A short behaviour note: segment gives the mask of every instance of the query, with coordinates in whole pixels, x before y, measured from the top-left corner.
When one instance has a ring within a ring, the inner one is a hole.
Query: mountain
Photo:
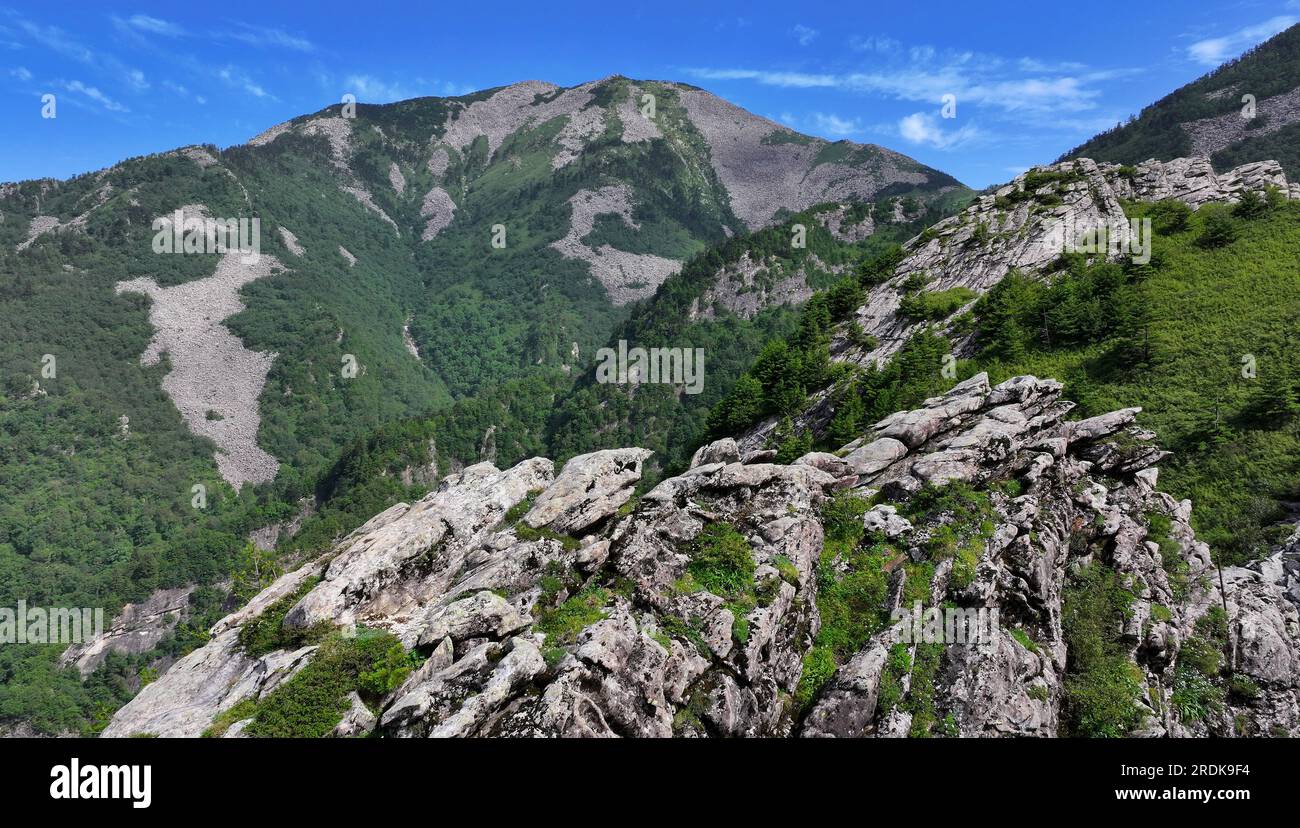
[[[1266,562],[1218,571],[1188,523],[1190,507],[1157,490],[1160,451],[1129,408],[1072,422],[1058,382],[1023,375],[992,387],[981,373],[914,409],[889,417],[834,454],[813,452],[782,465],[762,451],[742,457],[734,439],[703,446],[687,471],[634,498],[648,450],[607,450],[573,458],[557,472],[552,461],[534,457],[502,471],[488,462],[468,467],[419,500],[383,511],[320,557],[285,575],[212,628],[212,640],[180,660],[112,717],[104,736],[316,737],[1019,736],[1289,736],[1298,725],[1296,567],[1300,534]]]
[[[1294,249],[1300,244],[1300,192],[1273,161],[1216,174],[1202,158],[1124,166],[1083,160],[1034,169],[895,249],[884,250],[806,301],[789,338],[768,343],[750,370],[754,426],[700,447],[684,471],[637,495],[652,454],[638,447],[576,455],[561,467],[539,456],[502,468],[484,461],[451,474],[417,502],[394,504],[212,626],[212,640],[176,663],[114,716],[104,735],[267,737],[340,735],[427,736],[1276,736],[1294,734],[1300,679],[1293,629],[1300,617],[1300,534],[1283,523],[1234,563],[1228,545],[1207,545],[1194,526],[1199,503],[1166,494],[1163,467],[1175,462],[1176,486],[1207,465],[1199,484],[1230,484],[1234,494],[1198,489],[1226,517],[1250,517],[1247,475],[1294,492],[1300,381],[1277,357],[1296,328]],[[1258,384],[1238,383],[1211,413],[1218,432],[1188,436],[1188,401],[1230,381],[1244,347],[1258,354]],[[1068,251],[1071,233],[1100,225],[1142,234],[1151,218],[1148,256],[1128,246]],[[709,423],[733,425],[743,377]],[[1061,368],[1066,384],[1020,371],[1026,364]],[[1105,408],[1115,395],[1152,404]]]
[[[775,447],[788,460],[815,446],[835,448],[872,421],[920,403],[955,380],[985,370],[995,382],[1023,374],[1056,376],[1085,417],[1132,405],[1144,408],[1140,422],[1176,453],[1166,465],[1166,486],[1194,504],[1193,523],[1224,563],[1244,563],[1268,553],[1290,530],[1300,485],[1297,384],[1291,352],[1300,321],[1295,250],[1300,249],[1300,190],[1274,161],[1261,161],[1216,174],[1207,160],[1194,158],[1127,166],[1081,159],[1033,169],[920,234],[895,254],[862,271],[858,292],[839,303],[837,314],[810,302],[799,334],[762,355],[709,417],[716,436],[735,435],[744,451]],[[1089,233],[1105,227],[1114,237],[1088,252]],[[804,374],[797,383],[780,382],[793,371]]]
[[[613,77],[568,88],[532,81],[455,98],[425,98],[381,106],[340,104],[274,127],[238,147],[194,146],[129,161],[69,180],[0,184],[0,323],[11,335],[1,340],[0,563],[7,600],[65,606],[151,606],[159,591],[221,582],[240,566],[246,542],[303,526],[303,541],[328,545],[382,504],[417,495],[441,474],[496,452],[537,453],[545,448],[548,410],[620,325],[651,312],[655,291],[695,256],[829,202],[881,204],[882,227],[941,212],[970,192],[950,177],[881,147],[805,137],[688,85]],[[0,717],[39,718],[47,731],[81,727],[86,715],[121,704],[138,680],[67,682],[50,653],[12,647],[0,654]],[[260,255],[209,250],[198,233],[199,253],[184,253],[184,222],[228,220],[259,222]],[[767,335],[740,317],[722,326],[757,348]],[[206,592],[192,621],[197,635],[222,607]],[[435,413],[438,434],[409,418]],[[397,437],[419,436],[413,451]],[[112,656],[114,671],[135,671]]]
[[[1300,23],[1149,106],[1134,119],[1097,136],[1066,154],[1061,160],[1083,158],[1129,164],[1152,159],[1168,161],[1180,156],[1209,156],[1216,170],[1222,171],[1252,161],[1276,159],[1293,180],[1300,179],[1300,89]]]
[[[637,255],[634,280],[593,278],[611,312],[602,335],[473,377],[431,370],[448,397],[414,417],[382,411],[339,433],[343,454],[315,462],[309,486],[246,485],[203,525],[212,568],[230,557],[231,589],[196,588],[186,599],[156,591],[123,613],[108,639],[157,641],[148,651],[111,643],[67,651],[62,662],[92,670],[82,683],[33,656],[0,651],[0,711],[47,731],[89,726],[111,736],[913,735],[1282,735],[1294,732],[1298,684],[1296,492],[1300,492],[1300,379],[1288,357],[1300,326],[1300,190],[1277,161],[1258,159],[1226,170],[1195,156],[1126,164],[1080,159],[1037,168],[975,197],[952,186],[812,201],[724,225],[674,273],[656,269],[669,254],[625,240],[593,246],[583,210],[622,209],[624,181],[597,180],[557,194],[571,222],[528,242],[531,258]],[[415,223],[354,171],[340,198],[377,233],[374,247],[338,257],[346,273],[438,224],[428,244],[455,241],[457,219],[490,236],[500,211],[439,210],[440,195]],[[604,382],[592,350],[600,345],[704,349],[704,387]],[[469,150],[453,125],[438,134],[434,156],[496,158],[491,137],[512,124],[508,104],[476,113]],[[243,301],[317,243],[311,222],[287,230],[266,275],[249,284],[223,259],[210,283],[244,285]],[[423,282],[425,305],[398,305],[396,347],[427,368],[429,335],[417,317],[444,295]],[[332,127],[304,120],[272,130],[252,150],[327,144]],[[128,274],[112,286],[153,297],[206,280]],[[131,342],[169,358],[163,339],[193,330],[160,315]],[[219,537],[250,530],[274,553],[249,545],[222,560]],[[489,307],[493,296],[451,285],[452,309]],[[258,366],[256,350],[242,337],[220,363]],[[974,647],[940,643],[970,623],[987,635]],[[547,166],[567,157],[562,137],[575,115],[548,138]],[[653,293],[615,304],[651,273],[664,274]],[[542,193],[580,157],[532,180],[530,194]],[[133,421],[100,426],[111,439],[130,443]],[[55,394],[21,382],[28,406]],[[482,283],[518,274],[474,265]],[[652,233],[653,217],[633,212],[629,221]],[[433,185],[451,199],[476,190]],[[758,147],[806,147],[781,137]]]

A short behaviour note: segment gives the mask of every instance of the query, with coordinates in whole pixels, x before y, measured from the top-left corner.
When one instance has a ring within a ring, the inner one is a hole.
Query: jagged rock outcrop
[[[967,356],[972,337],[954,327],[953,322],[972,307],[977,299],[1014,270],[1029,276],[1045,272],[1068,251],[1075,250],[1111,260],[1144,255],[1141,225],[1136,231],[1124,213],[1123,202],[1175,199],[1197,209],[1209,203],[1235,204],[1244,191],[1263,194],[1273,187],[1291,199],[1300,198],[1300,186],[1290,183],[1277,161],[1260,161],[1216,174],[1208,158],[1182,158],[1164,162],[1152,160],[1130,167],[1081,159],[1036,168],[978,198],[960,214],[940,221],[904,245],[904,256],[888,279],[871,288],[849,322],[836,327],[830,347],[833,361],[869,368],[883,366],[914,335],[936,323],[954,344],[955,356]],[[920,282],[927,293],[966,289],[974,297],[943,320],[912,318],[901,312],[905,296]],[[795,430],[821,433],[833,414],[827,392],[820,392],[794,421]],[[772,416],[736,438],[743,452],[765,445],[779,424]]]
[[[334,735],[441,736],[738,736],[1061,735],[1068,717],[1067,686],[1078,666],[1068,646],[1067,596],[1085,571],[1098,566],[1122,583],[1128,607],[1115,641],[1131,670],[1134,732],[1144,735],[1271,735],[1300,726],[1300,657],[1295,590],[1297,537],[1268,561],[1218,574],[1190,525],[1190,505],[1158,491],[1156,463],[1164,457],[1129,409],[1072,423],[1058,382],[1020,376],[992,388],[981,373],[913,411],[893,414],[837,453],[813,452],[786,466],[763,454],[742,460],[734,440],[703,446],[688,471],[663,481],[626,507],[648,452],[628,448],[573,458],[557,476],[550,461],[537,458],[503,471],[485,463],[465,469],[415,504],[393,506],[338,543],[328,556],[286,576],[213,629],[213,640],[176,664],[117,714],[104,735],[198,735],[238,702],[270,698],[327,646],[308,645],[252,657],[240,642],[242,629],[288,599],[284,630],[372,628],[394,634],[414,663],[392,690],[341,697]],[[997,613],[982,639],[931,649],[909,638],[906,622],[881,624],[819,678],[812,655],[824,626],[846,623],[821,611],[838,581],[859,566],[824,530],[850,503],[861,502],[859,549],[882,555],[877,605],[854,604],[860,620],[887,616],[912,602]],[[1185,701],[1186,647],[1202,655],[1214,624],[1224,627],[1222,664],[1204,678],[1212,705],[1194,713]],[[241,720],[226,735],[251,735]]]
[[[1131,168],[1082,159],[1036,168],[1020,175],[1005,186],[981,196],[962,213],[940,222],[905,245],[906,255],[887,282],[871,290],[855,316],[855,322],[876,340],[876,347],[856,348],[847,336],[835,345],[842,359],[857,364],[878,364],[894,354],[923,323],[898,315],[905,284],[910,277],[924,278],[927,290],[940,291],[961,287],[983,294],[1014,269],[1031,274],[1058,260],[1064,251],[1084,240],[1100,238],[1100,255],[1111,258],[1135,254],[1131,226],[1122,208],[1122,200],[1152,201],[1175,198],[1195,209],[1209,203],[1235,203],[1244,191],[1263,192],[1270,186],[1290,193],[1286,177],[1277,161],[1259,161],[1217,175],[1207,158],[1146,161]],[[1101,229],[1111,238],[1088,237]]]
[[[60,656],[59,666],[75,665],[83,677],[93,672],[107,657],[109,653],[139,654],[152,650],[186,615],[189,608],[189,599],[194,586],[157,590],[144,601],[126,604],[107,630],[82,643],[72,645]]]
[[[1207,157],[1144,162],[1130,168],[1084,158],[1033,169],[1004,186],[981,196],[961,214],[939,222],[904,246],[907,254],[890,279],[872,290],[856,313],[856,323],[878,342],[873,348],[854,348],[846,336],[836,347],[841,359],[858,364],[877,364],[894,354],[923,323],[898,315],[905,283],[914,275],[923,278],[931,292],[963,287],[981,294],[1014,269],[1029,275],[1056,261],[1069,248],[1099,238],[1101,255],[1111,259],[1139,253],[1130,248],[1135,241],[1121,202],[1175,199],[1196,209],[1208,203],[1235,203],[1245,191],[1263,194],[1269,186],[1291,193],[1285,173],[1276,161],[1260,161],[1216,175]],[[1111,238],[1088,236],[1101,229]]]

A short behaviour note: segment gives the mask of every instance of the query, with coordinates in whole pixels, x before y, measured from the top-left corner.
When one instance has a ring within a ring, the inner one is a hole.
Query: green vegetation
[[[870,506],[864,499],[842,494],[825,505],[822,517],[825,539],[817,571],[817,604],[821,625],[812,648],[805,657],[802,674],[794,697],[799,709],[806,709],[837,667],[863,647],[873,634],[885,628],[889,620],[884,610],[887,588],[885,564],[892,556],[892,550],[870,538],[865,544],[862,517]]]
[[[245,699],[218,714],[211,725],[201,733],[202,738],[221,738],[229,729],[231,725],[243,720],[253,718],[257,712],[257,701],[253,699]]]
[[[1141,420],[1175,456],[1162,463],[1161,488],[1180,498],[1192,498],[1194,528],[1223,565],[1251,560],[1281,540],[1276,522],[1285,515],[1279,503],[1300,491],[1300,377],[1290,356],[1300,345],[1300,273],[1293,264],[1300,245],[1300,204],[1270,205],[1266,198],[1264,211],[1249,220],[1211,209],[1191,214],[1166,202],[1130,207],[1131,216],[1151,216],[1157,229],[1150,264],[1088,265],[1066,258],[1046,281],[1010,275],[977,302],[978,355],[958,368],[964,374],[986,369],[994,383],[1021,373],[1063,379],[1066,398],[1077,402],[1076,416],[1091,416],[1127,406],[1143,406]],[[1221,247],[1202,246],[1207,223],[1232,222],[1237,239]],[[1172,545],[1162,542],[1162,554],[1175,585],[1181,576]]]
[[[691,558],[686,571],[696,584],[721,597],[738,599],[752,594],[755,566],[750,545],[746,537],[729,524],[721,523],[712,523],[707,525],[693,542],[688,553]]]
[[[551,455],[561,459],[584,451],[624,445],[640,445],[655,450],[659,469],[649,469],[651,476],[683,468],[695,446],[708,434],[730,434],[766,415],[796,408],[809,393],[837,376],[826,354],[828,326],[856,307],[864,286],[881,277],[899,255],[897,245],[932,223],[960,209],[969,199],[969,191],[959,187],[947,194],[907,193],[881,195],[875,203],[851,207],[845,221],[860,221],[869,212],[893,213],[894,201],[913,199],[913,221],[879,223],[873,236],[854,244],[837,241],[822,225],[816,215],[839,206],[821,205],[787,217],[774,227],[736,236],[701,252],[661,286],[654,297],[635,307],[629,320],[610,335],[609,343],[626,340],[629,346],[666,344],[705,349],[708,379],[701,394],[680,396],[671,386],[640,386],[633,396],[626,388],[596,383],[591,370],[581,376],[572,392],[564,396],[548,426]],[[770,289],[781,279],[803,271],[808,286],[822,293],[803,313],[785,305],[764,309],[751,319],[743,319],[716,302],[710,309],[703,303],[718,274],[746,258],[764,265],[754,276],[755,288]],[[806,226],[806,247],[795,248],[789,243],[794,224]],[[844,266],[855,276],[841,279],[831,269]]]
[[[955,313],[962,307],[976,299],[977,293],[965,287],[956,287],[944,291],[934,292],[921,291],[905,295],[900,304],[899,313],[907,319],[922,321],[937,321],[945,319]]]
[[[1072,736],[1120,738],[1141,726],[1144,716],[1137,700],[1141,693],[1141,674],[1137,666],[1130,661],[1120,636],[1123,621],[1129,616],[1134,597],[1113,571],[1098,563],[1093,563],[1077,573],[1065,591],[1062,624],[1068,655],[1063,704],[1063,732]]]
[[[1189,574],[1189,565],[1180,544],[1170,538],[1169,533],[1172,524],[1168,516],[1158,513],[1149,513],[1147,517],[1148,539],[1157,544],[1159,548],[1162,565],[1168,577],[1172,594],[1175,600],[1182,601],[1188,596],[1190,586]]]
[[[354,637],[348,638],[336,633],[323,640],[311,661],[291,678],[275,688],[270,694],[256,701],[253,722],[245,729],[249,736],[276,738],[317,738],[327,735],[339,722],[348,709],[348,694],[356,691],[364,701],[375,702],[384,694],[396,688],[422,658],[414,655],[406,656],[397,640],[386,632],[360,628]]]
[[[1223,654],[1227,644],[1228,630],[1226,614],[1221,606],[1213,606],[1194,624],[1194,633],[1181,647],[1175,669],[1174,685],[1171,703],[1183,721],[1190,724],[1222,712],[1225,698],[1224,682],[1219,678],[1224,665]],[[1249,692],[1250,680],[1244,676],[1233,685]]]
[[[555,608],[541,607],[537,610],[535,629],[546,634],[548,646],[552,647],[570,645],[576,642],[577,636],[583,629],[607,617],[603,610],[604,606],[609,602],[610,596],[605,589],[598,587],[587,587],[574,595]]]
[[[902,707],[913,715],[909,735],[913,738],[923,738],[932,736],[938,723],[935,702],[935,680],[943,658],[944,645],[940,643],[921,643],[916,645],[914,661],[908,693]]]
[[[284,627],[283,622],[285,617],[295,604],[316,586],[318,579],[311,577],[292,593],[277,600],[258,616],[245,623],[240,629],[238,638],[241,646],[250,657],[257,657],[276,650],[300,647],[325,634],[321,629],[303,630]]]
[[[897,643],[890,648],[881,678],[878,693],[878,702],[879,716],[883,718],[899,705],[905,694],[903,681],[912,669],[912,659],[906,644]]]
[[[1017,627],[1011,628],[1010,633],[1015,640],[1028,651],[1036,654],[1040,651],[1038,646],[1023,629]]]
[[[953,558],[951,586],[959,590],[973,582],[979,561],[995,529],[993,508],[987,494],[959,481],[943,485],[926,484],[905,505],[902,512],[915,525],[930,524],[929,537],[925,544],[925,551],[932,562]]]

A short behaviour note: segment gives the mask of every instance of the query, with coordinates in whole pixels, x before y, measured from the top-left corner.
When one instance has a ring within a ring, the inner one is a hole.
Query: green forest
[[[421,496],[436,476],[485,458],[504,465],[538,454],[569,456],[605,440],[650,442],[678,463],[704,429],[709,402],[689,408],[668,395],[637,400],[659,407],[648,421],[596,436],[581,429],[591,354],[612,337],[650,338],[687,327],[676,291],[714,275],[720,248],[738,257],[750,236],[727,240],[722,227],[740,227],[701,137],[677,101],[677,85],[645,82],[657,97],[662,140],[624,144],[616,115],[569,166],[553,170],[554,141],[566,118],[517,130],[490,156],[485,138],[454,154],[440,180],[427,168],[429,140],[456,110],[492,95],[494,89],[455,99],[425,98],[384,106],[359,105],[345,158],[339,159],[326,136],[287,131],[266,145],[208,146],[127,160],[109,169],[63,181],[28,181],[5,189],[0,229],[0,460],[0,605],[104,606],[107,617],[158,589],[232,581],[231,591],[200,589],[192,600],[190,621],[150,654],[112,657],[83,684],[72,670],[56,670],[57,647],[7,647],[0,655],[0,720],[25,721],[43,732],[92,732],[165,661],[201,644],[205,629],[279,566],[248,546],[249,531],[295,516],[304,503],[313,503],[300,532],[279,551],[286,561],[320,551],[388,504]],[[244,310],[221,321],[249,350],[276,355],[260,397],[257,443],[280,463],[275,480],[236,491],[217,475],[211,443],[192,434],[161,385],[172,363],[140,364],[152,336],[148,297],[114,292],[117,282],[148,276],[164,289],[213,275],[211,256],[149,256],[153,220],[183,205],[204,205],[211,216],[258,216],[263,250],[283,266],[240,289]],[[629,186],[636,232],[614,216],[601,216],[583,243],[692,261],[690,275],[674,277],[661,298],[615,307],[584,265],[549,248],[569,230],[569,197],[610,184]],[[723,356],[707,366],[719,394],[772,334],[787,331],[797,312],[779,307],[748,321],[722,315],[700,327],[698,343]],[[434,239],[422,240],[421,198],[437,183],[454,195],[456,220]],[[923,217],[890,230],[900,240],[950,207],[931,192],[897,192]],[[628,79],[614,77],[594,89],[596,104],[628,94]],[[830,264],[849,255],[814,232],[812,248]],[[51,216],[61,227],[26,239],[36,216]],[[508,228],[503,250],[488,245],[495,224]],[[661,331],[650,320],[667,309],[679,315]],[[301,255],[287,248],[278,227],[296,235]],[[360,364],[355,378],[339,372],[345,356]],[[340,115],[338,105],[293,122]],[[394,165],[406,181],[401,192],[389,182]],[[934,188],[956,183],[934,171]],[[348,189],[364,188],[371,210]],[[842,163],[878,163],[865,155]],[[407,324],[417,357],[403,339]]]

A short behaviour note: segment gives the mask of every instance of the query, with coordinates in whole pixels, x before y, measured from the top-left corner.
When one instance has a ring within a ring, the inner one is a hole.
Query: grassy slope
[[[1268,372],[1295,365],[1300,326],[1300,205],[1293,203],[1263,218],[1238,222],[1240,236],[1232,245],[1208,250],[1195,243],[1206,215],[1196,214],[1185,232],[1155,237],[1154,250],[1166,262],[1144,282],[1142,290],[1152,314],[1153,363],[1148,370],[1117,366],[1108,357],[1113,343],[1104,342],[1078,349],[1031,352],[1015,362],[976,360],[995,382],[1023,372],[1065,380],[1067,397],[1081,402],[1080,416],[1131,406],[1143,406],[1139,422],[1158,433],[1160,442],[1177,453],[1162,465],[1161,487],[1178,497],[1193,498],[1194,522],[1201,537],[1218,550],[1233,550],[1232,558],[1246,554],[1246,546],[1260,541],[1260,526],[1280,517],[1276,502],[1300,496],[1300,423],[1259,422],[1251,416],[1252,402]],[[1241,377],[1244,356],[1255,355],[1259,374],[1254,380]],[[1217,412],[1229,431],[1217,440],[1209,433]]]

